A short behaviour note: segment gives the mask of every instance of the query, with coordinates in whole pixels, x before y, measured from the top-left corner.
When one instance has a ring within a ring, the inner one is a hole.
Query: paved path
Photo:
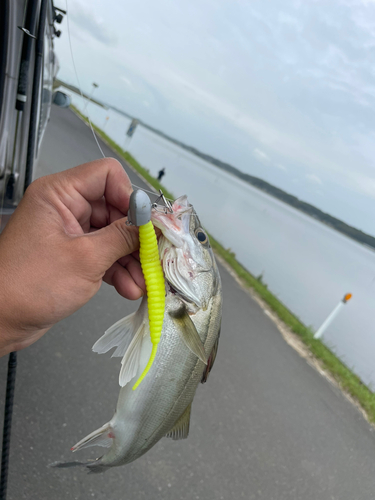
[[[373,431],[355,408],[286,344],[273,323],[225,270],[220,267],[224,290],[223,325],[218,358],[208,383],[198,388],[192,411],[191,433],[187,440],[175,442],[163,438],[148,454],[130,465],[111,470],[102,475],[88,475],[81,469],[53,470],[46,466],[55,460],[71,460],[70,446],[111,418],[119,391],[117,381],[120,360],[91,353],[91,346],[108,326],[136,308],[136,304],[124,301],[106,284],[88,305],[56,326],[36,344],[19,354],[10,463],[8,499],[50,499],[163,500],[192,499],[333,500],[369,500],[375,498],[375,441]],[[89,129],[69,110],[54,108],[44,144],[38,174],[42,175],[64,169],[95,158],[99,156]],[[7,359],[1,358],[0,363],[1,386],[0,397],[3,401]],[[98,456],[98,447],[75,454],[74,459]],[[103,144],[104,153],[114,156],[112,152]],[[141,184],[132,172],[128,172],[132,179]]]

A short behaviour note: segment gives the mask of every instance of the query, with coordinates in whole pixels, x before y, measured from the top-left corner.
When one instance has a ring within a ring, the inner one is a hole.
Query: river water
[[[106,132],[110,137],[127,150],[155,177],[161,168],[165,166],[166,174],[162,182],[176,197],[186,193],[196,209],[203,224],[222,245],[233,250],[238,260],[255,276],[261,274],[269,289],[295,314],[306,324],[316,330],[346,292],[351,292],[353,297],[324,335],[324,342],[369,385],[375,387],[375,332],[374,321],[375,287],[375,252],[249,185],[237,178],[215,167],[144,128],[139,125],[131,141],[124,135],[131,121],[113,109],[106,110],[90,102],[87,108],[91,120]],[[80,97],[70,92],[75,105],[82,111],[83,105]]]

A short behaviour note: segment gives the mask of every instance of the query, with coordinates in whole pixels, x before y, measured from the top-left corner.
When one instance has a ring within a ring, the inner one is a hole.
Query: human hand
[[[113,285],[122,296],[129,299],[138,299],[145,291],[145,284],[139,261],[133,254],[139,247],[138,229],[125,224],[132,187],[129,179],[122,166],[114,159],[107,158],[84,164],[75,168],[38,179],[31,184],[0,237],[0,355],[26,347],[36,341],[54,324],[76,311],[92,298],[99,289],[103,280]]]

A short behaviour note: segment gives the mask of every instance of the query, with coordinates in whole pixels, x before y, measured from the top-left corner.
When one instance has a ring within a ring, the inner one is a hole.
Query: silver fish
[[[152,346],[149,333],[147,299],[143,299],[138,311],[116,323],[92,346],[95,352],[104,353],[116,346],[113,356],[123,357],[119,380],[121,388],[115,414],[110,421],[77,443],[71,450],[76,451],[89,446],[97,445],[111,448],[105,454],[92,463],[75,462],[58,466],[85,465],[93,472],[102,472],[111,467],[127,464],[142,456],[164,436],[180,439],[188,437],[191,407],[198,384],[206,381],[216,356],[221,325],[222,293],[220,276],[208,238],[193,208],[184,195],[173,202],[173,214],[165,214],[154,211],[152,216],[153,224],[161,229],[162,235],[159,240],[159,251],[166,281],[166,305],[161,339],[153,365],[138,388],[134,392],[131,387],[141,374],[149,358]]]

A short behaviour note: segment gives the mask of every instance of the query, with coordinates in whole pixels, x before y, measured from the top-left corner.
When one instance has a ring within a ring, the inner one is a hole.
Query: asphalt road
[[[101,475],[89,475],[82,469],[51,469],[47,467],[50,462],[99,456],[101,449],[93,448],[71,455],[71,445],[112,418],[118,394],[119,359],[92,353],[91,346],[111,324],[136,309],[137,305],[121,298],[108,285],[103,285],[96,297],[82,309],[57,325],[37,343],[19,354],[10,460],[8,499],[104,499],[108,500],[131,499],[191,499],[334,500],[368,500],[375,497],[375,433],[356,409],[285,342],[273,323],[261,309],[221,266],[224,294],[223,325],[218,357],[208,383],[199,387],[193,404],[190,437],[183,441],[161,440],[151,451],[132,464],[111,470]],[[69,110],[54,108],[42,151],[38,175],[56,172],[99,157],[89,129]],[[1,386],[0,397],[3,402],[7,359],[1,358],[0,363]],[[139,185],[143,184],[130,170],[129,177]],[[108,147],[101,144],[107,156],[114,156]]]

